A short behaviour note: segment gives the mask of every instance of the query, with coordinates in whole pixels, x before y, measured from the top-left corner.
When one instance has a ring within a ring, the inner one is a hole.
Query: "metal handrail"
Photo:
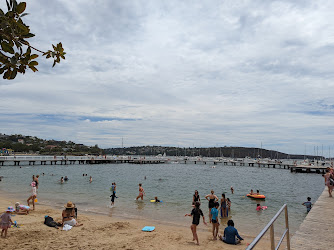
[[[246,250],[250,250],[254,248],[256,245],[261,239],[266,232],[270,229],[270,230],[271,250],[275,250],[279,249],[280,246],[285,236],[286,236],[287,242],[287,249],[290,250],[290,237],[289,232],[288,213],[287,206],[285,203],[282,207],[271,220],[259,234],[250,244],[246,249]],[[274,223],[279,216],[282,212],[284,209],[285,211],[285,221],[286,227],[284,232],[277,246],[275,246],[274,233]]]

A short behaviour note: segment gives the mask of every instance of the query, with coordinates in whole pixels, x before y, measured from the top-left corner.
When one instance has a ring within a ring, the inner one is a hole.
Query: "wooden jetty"
[[[291,242],[291,249],[296,250],[316,250],[333,249],[333,241],[334,231],[333,227],[334,223],[334,198],[329,196],[327,186],[320,196],[303,222],[300,226],[298,231],[293,235]]]
[[[130,158],[132,157],[122,158],[124,157],[119,158],[95,157],[97,158],[91,157],[71,157],[67,158],[47,157],[41,157],[37,156],[35,157],[19,157],[7,159],[0,159],[0,166],[5,166],[5,165],[9,166],[44,165],[62,165],[85,164],[119,164],[123,163],[136,164],[162,164],[167,162],[163,159],[149,158]]]
[[[228,159],[204,157],[205,158],[191,157],[179,157],[171,156],[167,157],[151,156],[77,156],[43,156],[37,155],[35,156],[0,156],[0,166],[10,165],[11,166],[36,165],[62,165],[85,164],[118,164],[122,163],[137,164],[163,164],[167,163],[176,164],[194,164],[234,166],[243,166],[263,168],[285,169],[297,173],[314,173],[321,174],[325,173],[326,167],[321,165],[296,165],[289,162],[274,160],[264,161],[258,161],[243,159]]]

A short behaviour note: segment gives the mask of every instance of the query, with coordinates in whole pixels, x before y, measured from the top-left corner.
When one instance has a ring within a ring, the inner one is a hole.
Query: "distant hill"
[[[82,144],[77,144],[71,141],[66,141],[46,140],[38,138],[34,136],[27,136],[19,134],[12,135],[0,134],[0,153],[3,155],[7,155],[15,153],[33,153],[59,155],[63,154],[78,155],[90,154],[97,155],[104,153],[103,149],[99,149],[98,145],[92,146],[86,146]]]
[[[279,159],[303,159],[305,155],[296,155],[298,154],[291,155],[284,153],[276,151],[258,148],[236,147],[225,147],[191,148],[170,147],[158,146],[139,146],[135,147],[117,148],[112,148],[104,149],[105,154],[122,155],[160,155],[166,154],[166,156],[191,156],[214,157],[222,157],[242,158],[247,157],[256,158],[260,157],[264,158]],[[306,155],[305,157],[309,159],[319,159],[323,157],[318,156]]]

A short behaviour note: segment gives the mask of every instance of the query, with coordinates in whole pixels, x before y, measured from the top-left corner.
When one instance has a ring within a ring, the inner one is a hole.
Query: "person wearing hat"
[[[62,211],[62,219],[63,225],[65,225],[67,224],[71,226],[80,226],[84,224],[78,224],[78,223],[75,218],[75,205],[70,201],[66,203],[68,204],[64,204],[65,210]]]
[[[29,214],[30,208],[29,206],[22,205],[21,206],[19,202],[16,202],[15,205],[15,213],[18,214],[25,215]]]
[[[0,226],[2,230],[1,235],[2,238],[4,233],[4,235],[5,239],[7,235],[7,231],[9,227],[10,228],[13,223],[13,221],[11,219],[11,213],[15,211],[13,207],[9,206],[11,207],[8,207],[5,213],[4,213],[0,216],[1,220]]]

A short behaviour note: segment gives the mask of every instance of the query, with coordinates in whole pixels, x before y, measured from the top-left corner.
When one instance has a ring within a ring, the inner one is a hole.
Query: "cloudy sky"
[[[39,58],[39,73],[30,72],[11,81],[0,79],[0,93],[1,97],[0,118],[1,133],[32,135],[46,139],[67,140],[103,147],[120,147],[124,137],[124,146],[141,145],[161,145],[186,147],[235,146],[263,147],[289,153],[314,153],[314,147],[323,148],[325,156],[329,154],[329,146],[334,151],[334,56],[334,1],[283,0],[279,1],[234,0],[228,1],[180,1],[72,0],[28,0],[27,11],[31,14],[23,18],[36,35],[30,43],[43,50],[49,50],[51,45],[61,41],[67,53],[65,61],[52,69],[52,61]],[[5,0],[0,0],[0,7],[5,10]]]

